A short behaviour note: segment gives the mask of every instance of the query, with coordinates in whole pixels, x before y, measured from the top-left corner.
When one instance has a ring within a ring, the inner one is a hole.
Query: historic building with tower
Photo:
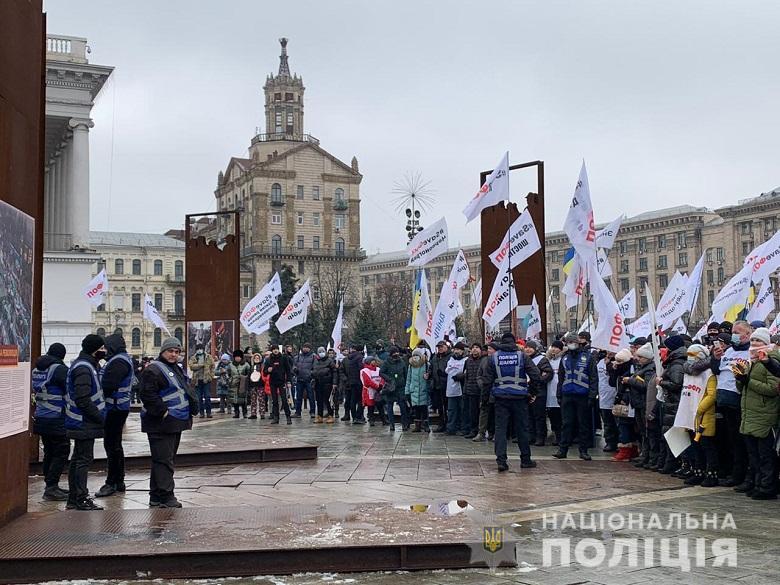
[[[301,283],[311,277],[314,297],[318,296],[318,282],[324,273],[341,272],[352,285],[346,294],[355,294],[358,287],[358,264],[365,257],[360,245],[360,184],[362,179],[355,156],[348,165],[321,147],[319,140],[304,130],[304,86],[302,78],[291,72],[288,60],[287,39],[282,38],[278,72],[267,77],[264,86],[265,132],[256,134],[251,140],[246,157],[231,157],[224,171],[219,172],[215,195],[218,211],[238,211],[240,216],[242,261],[252,273],[251,293],[257,292],[282,264],[290,265]]]

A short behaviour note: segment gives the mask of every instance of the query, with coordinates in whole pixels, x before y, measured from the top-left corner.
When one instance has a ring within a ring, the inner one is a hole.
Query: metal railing
[[[365,258],[365,252],[360,249],[343,249],[331,247],[321,247],[317,248],[307,247],[287,246],[278,246],[263,244],[256,244],[242,248],[242,256],[255,255],[285,256],[306,257],[338,258],[351,259],[361,259]]]
[[[252,138],[251,143],[254,144],[260,142],[285,141],[308,142],[317,145],[321,142],[316,138],[309,134],[301,134],[273,133],[258,133]]]
[[[340,211],[347,210],[348,208],[348,202],[345,200],[338,199],[333,202],[333,209],[336,211]]]
[[[168,311],[167,315],[168,319],[172,321],[183,321],[185,318],[185,313],[183,309],[181,310]]]
[[[185,283],[185,279],[184,275],[172,275],[168,274],[167,276],[166,274],[166,281],[170,284],[183,284]]]

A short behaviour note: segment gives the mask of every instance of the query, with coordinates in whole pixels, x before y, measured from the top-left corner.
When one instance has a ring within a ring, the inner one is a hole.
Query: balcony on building
[[[185,279],[184,275],[175,275],[167,274],[165,278],[168,284],[177,285],[185,285]]]
[[[176,309],[172,311],[168,311],[167,316],[170,321],[181,321],[185,320],[185,313],[183,309]]]
[[[348,203],[346,200],[342,199],[336,199],[333,203],[333,207],[334,211],[344,211],[348,209]]]
[[[252,145],[261,142],[286,141],[299,142],[307,142],[318,146],[321,142],[316,138],[309,134],[277,133],[257,133],[251,140]]]
[[[256,244],[242,248],[242,256],[249,256],[254,255],[284,257],[309,258],[313,257],[327,259],[340,258],[352,260],[360,260],[364,259],[366,255],[364,250],[360,249],[349,249],[337,247],[322,247],[316,248],[308,247],[286,246],[270,244]]]

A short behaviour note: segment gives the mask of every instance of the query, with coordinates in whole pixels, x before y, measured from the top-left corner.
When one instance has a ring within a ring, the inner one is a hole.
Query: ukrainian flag
[[[748,305],[752,305],[756,298],[756,288],[754,283],[751,283],[748,295],[747,303],[737,303],[733,305],[726,311],[725,320],[733,323],[738,320],[743,318],[747,315]]]
[[[420,340],[415,324],[420,305],[421,293],[421,288],[422,270],[419,270],[417,276],[414,293],[411,319],[408,327],[406,331],[410,334],[410,342],[409,347],[414,348],[416,347]]]
[[[563,271],[565,275],[568,275],[573,267],[575,255],[575,249],[573,246],[564,253],[563,266]]]

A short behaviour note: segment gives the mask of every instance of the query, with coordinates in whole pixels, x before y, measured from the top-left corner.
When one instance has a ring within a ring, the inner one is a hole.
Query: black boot
[[[431,431],[429,424],[430,423],[426,420],[422,422],[422,431],[426,433],[430,433]]]
[[[717,475],[717,472],[713,470],[709,470],[704,477],[700,485],[703,487],[718,487],[719,483]]]
[[[588,461],[592,460],[592,458],[589,454],[587,450],[587,449],[580,448],[579,451],[579,458],[583,460]]]
[[[560,446],[557,452],[553,454],[553,458],[554,457],[558,459],[566,459],[567,457],[568,448]]]

